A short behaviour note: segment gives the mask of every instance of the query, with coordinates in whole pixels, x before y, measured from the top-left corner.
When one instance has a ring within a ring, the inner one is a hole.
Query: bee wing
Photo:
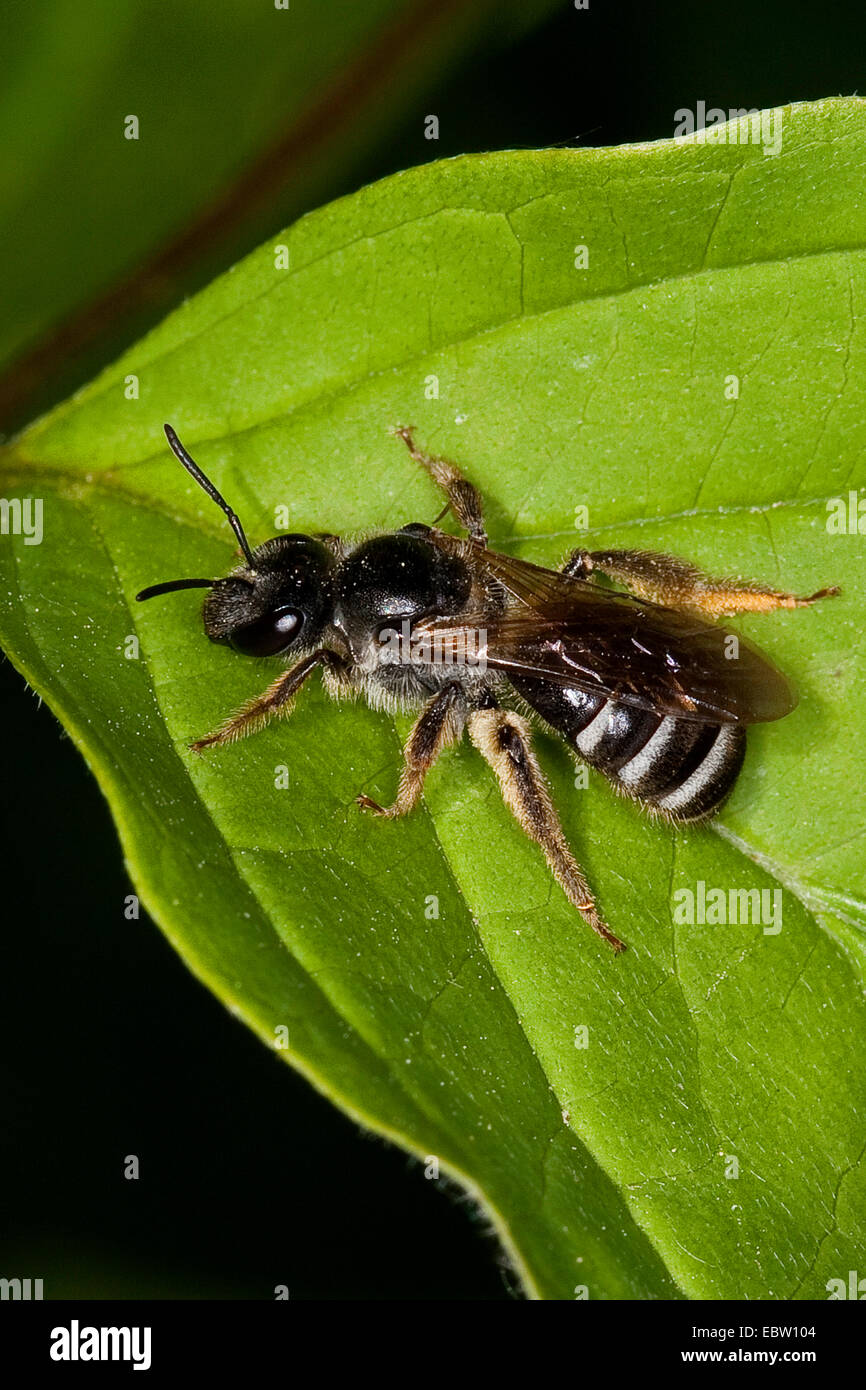
[[[667,608],[492,552],[483,552],[475,562],[497,578],[512,598],[504,614],[463,613],[458,620],[439,619],[419,627],[434,640],[443,660],[461,663],[483,662],[491,669],[571,686],[628,704],[709,723],[754,723],[779,719],[796,706],[796,695],[783,673],[746,638],[729,632],[699,615]]]

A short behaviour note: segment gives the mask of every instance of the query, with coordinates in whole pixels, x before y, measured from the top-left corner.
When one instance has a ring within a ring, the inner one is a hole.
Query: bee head
[[[281,535],[251,550],[239,519],[182,446],[172,427],[164,426],[168,442],[178,459],[226,515],[244,554],[246,564],[223,579],[182,579],[151,585],[136,596],[139,601],[183,589],[203,586],[210,590],[203,607],[204,632],[214,642],[227,643],[242,654],[262,657],[300,650],[314,644],[327,621],[333,605],[332,578],[336,556],[320,538],[298,534]]]
[[[289,534],[268,541],[253,552],[251,565],[213,583],[203,606],[204,629],[212,641],[227,643],[244,655],[269,656],[304,648],[316,641],[326,623],[332,607],[331,579],[335,557],[322,541],[312,536]]]

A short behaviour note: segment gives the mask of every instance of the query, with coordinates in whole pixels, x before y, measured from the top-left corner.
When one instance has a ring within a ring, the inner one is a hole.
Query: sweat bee
[[[753,582],[711,578],[680,558],[640,550],[573,551],[558,572],[489,550],[480,494],[452,463],[419,450],[411,426],[393,431],[447,499],[437,522],[450,511],[466,535],[461,539],[419,522],[351,544],[332,534],[280,534],[252,550],[237,516],[166,424],[165,433],[174,455],[226,515],[245,560],[225,578],[169,580],[141,590],[139,601],[186,588],[209,588],[202,610],[205,634],[247,656],[284,658],[289,668],[215,730],[191,745],[196,752],[243,737],[291,709],[295,693],[319,669],[331,696],[361,693],[373,708],[421,711],[406,743],[396,799],[386,808],[361,794],[358,805],[380,816],[397,817],[409,812],[421,797],[425,776],[443,750],[466,731],[494,771],[505,801],[526,833],[539,845],[557,882],[590,926],[618,952],[624,948],[598,912],[587,880],[569,848],[531,742],[531,716],[536,716],[625,796],[672,823],[700,822],[712,817],[730,793],[746,755],[746,725],[783,718],[797,703],[792,687],[775,665],[746,639],[717,626],[714,619],[739,613],[808,606],[840,591],[830,586],[803,598]]]

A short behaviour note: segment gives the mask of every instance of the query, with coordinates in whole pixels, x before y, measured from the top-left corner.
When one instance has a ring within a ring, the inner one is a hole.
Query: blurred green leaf
[[[384,0],[345,7],[339,16],[332,7],[297,2],[289,11],[225,0],[168,9],[153,0],[98,0],[88,8],[86,45],[81,43],[83,15],[73,0],[56,0],[49,6],[12,5],[4,34],[5,83],[0,104],[3,168],[1,218],[8,231],[3,255],[8,281],[0,349],[3,358],[72,306],[139,264],[159,241],[178,231],[193,210],[212,199],[258,149],[400,4]],[[139,118],[138,139],[125,139],[126,116]]]
[[[184,288],[200,284],[265,235],[338,190],[363,155],[414,107],[417,111],[418,160],[437,149],[425,139],[422,103],[428,90],[475,51],[484,34],[503,42],[548,13],[552,1],[434,0],[360,0],[335,6],[300,0],[278,9],[273,0],[194,0],[170,8],[159,0],[91,0],[86,16],[73,0],[35,6],[15,0],[4,9],[4,83],[0,98],[0,223],[4,228],[4,312],[0,328],[0,368],[77,309],[82,315],[46,357],[36,356],[0,392],[4,424],[33,399],[46,400],[46,376],[78,384],[71,376],[82,348],[96,338],[93,371],[106,360],[105,340],[124,345],[153,320],[155,309],[177,302]],[[126,138],[130,115],[139,122],[135,138]]]
[[[530,1292],[543,1297],[720,1298],[819,1298],[863,1258],[866,1078],[852,1059],[864,1048],[864,879],[862,536],[830,534],[826,501],[864,486],[865,103],[847,99],[783,108],[779,153],[748,143],[673,142],[611,150],[506,154],[453,160],[396,176],[306,218],[284,234],[291,269],[279,271],[272,242],[189,302],[83,392],[29,431],[0,458],[4,495],[45,499],[43,544],[8,538],[2,550],[3,644],[82,749],[111,802],[133,877],[148,907],[192,969],[269,1043],[287,1025],[290,1060],[354,1117],[456,1173],[483,1202]],[[241,514],[253,542],[274,533],[275,507],[288,507],[290,529],[351,529],[433,519],[440,501],[386,429],[411,420],[425,446],[456,458],[485,492],[493,543],[553,564],[588,533],[574,531],[575,507],[589,507],[591,542],[674,550],[718,573],[740,573],[804,591],[841,582],[842,599],[742,624],[800,684],[801,705],[782,723],[753,730],[745,770],[717,830],[678,832],[649,823],[598,780],[578,791],[565,747],[542,736],[539,748],[569,835],[610,923],[632,948],[618,959],[582,925],[502,806],[484,763],[467,747],[445,755],[430,778],[425,810],[399,824],[370,823],[352,804],[358,790],[389,798],[401,763],[397,733],[387,716],[305,691],[290,722],[198,760],[186,748],[273,675],[203,640],[194,593],[135,608],[135,590],[158,579],[228,570],[234,547],[219,514],[170,457],[160,430],[168,419]],[[782,927],[673,925],[673,894],[702,880],[710,887],[782,890]],[[140,638],[141,659],[124,658],[128,636]]]

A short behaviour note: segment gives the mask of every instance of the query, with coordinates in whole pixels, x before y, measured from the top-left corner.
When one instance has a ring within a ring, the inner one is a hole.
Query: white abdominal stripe
[[[732,759],[736,759],[738,772],[740,759],[739,754],[745,738],[744,731],[735,725],[726,724],[719,727],[714,741],[701,762],[679,787],[659,799],[655,804],[662,810],[672,815],[688,815],[695,806],[702,807],[709,793],[720,787],[720,795],[725,795],[734,778],[727,776],[732,765]],[[699,809],[697,814],[706,814],[705,809]],[[718,798],[714,798],[711,805],[715,805]]]
[[[670,714],[664,716],[647,709],[631,708],[613,700],[606,700],[573,738],[576,749],[584,759],[608,777],[620,790],[671,818],[684,821],[704,818],[713,812],[729,792],[742,764],[745,748],[745,730],[735,723],[710,724]]]
[[[614,704],[609,700],[602,704],[596,714],[578,735],[576,739],[576,744],[581,754],[590,761],[607,731],[613,716]]]
[[[677,722],[674,716],[666,716],[645,745],[627,762],[620,768],[616,775],[621,784],[638,793],[641,784],[656,767],[660,759],[664,758],[666,751],[675,737]]]

